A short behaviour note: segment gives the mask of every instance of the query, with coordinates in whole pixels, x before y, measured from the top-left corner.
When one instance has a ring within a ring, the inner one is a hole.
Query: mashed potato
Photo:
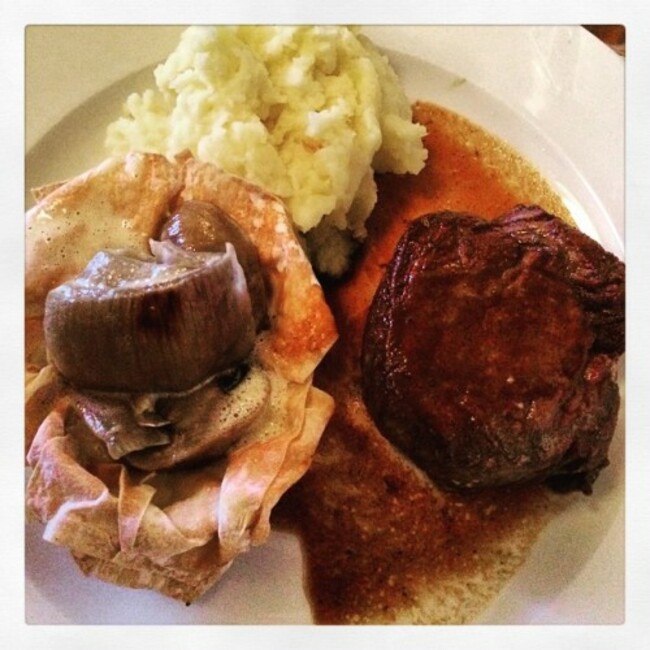
[[[377,199],[374,172],[417,173],[423,166],[427,155],[422,143],[425,128],[412,122],[410,105],[388,60],[357,29],[341,27],[212,26],[185,29],[176,50],[154,72],[156,88],[128,97],[124,115],[108,127],[106,145],[113,155],[135,150],[173,155],[188,149],[199,159],[215,163],[227,171],[256,183],[283,198],[318,270],[335,276],[344,272],[356,243],[365,239],[365,222]]]

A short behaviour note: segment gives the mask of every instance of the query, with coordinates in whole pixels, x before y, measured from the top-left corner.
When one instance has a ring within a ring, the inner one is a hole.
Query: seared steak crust
[[[381,432],[443,487],[455,490],[534,480],[545,480],[556,489],[591,491],[591,486],[605,464],[620,405],[615,375],[616,360],[624,351],[625,264],[583,233],[537,207],[518,207],[494,221],[452,212],[427,215],[413,222],[398,244],[368,313],[362,356],[364,400]]]

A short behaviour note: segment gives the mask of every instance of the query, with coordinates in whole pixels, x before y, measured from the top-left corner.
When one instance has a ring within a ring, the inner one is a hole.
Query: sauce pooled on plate
[[[430,155],[426,166],[418,176],[385,176],[378,178],[379,196],[375,210],[368,223],[369,235],[349,277],[324,287],[342,336],[316,372],[316,384],[334,396],[337,405],[309,471],[282,499],[274,514],[276,524],[299,533],[306,559],[307,589],[316,623],[328,624],[369,623],[469,623],[483,610],[522,564],[541,529],[560,504],[542,485],[515,486],[462,494],[441,491],[390,446],[374,426],[361,397],[359,356],[367,312],[375,291],[396,244],[409,221],[428,212],[446,210],[465,211],[493,219],[519,203],[539,204],[554,214],[569,219],[565,207],[536,170],[503,142],[454,113],[425,102],[414,105],[414,119],[427,127],[425,143]]]

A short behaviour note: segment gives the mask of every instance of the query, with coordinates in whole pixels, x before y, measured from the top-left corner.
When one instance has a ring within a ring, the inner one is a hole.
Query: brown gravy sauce
[[[366,314],[385,265],[408,221],[430,211],[457,210],[493,218],[520,203],[535,203],[560,216],[569,217],[558,198],[537,171],[501,141],[456,114],[428,103],[414,105],[414,118],[428,128],[425,144],[429,152],[428,164],[418,176],[384,176],[378,179],[380,197],[369,223],[369,236],[349,277],[324,287],[338,324],[341,337],[317,372],[316,383],[335,397],[337,405],[309,471],[283,498],[274,512],[274,525],[296,532],[302,543],[306,566],[306,586],[315,621],[322,624],[377,623],[466,623],[477,617],[522,564],[541,529],[558,505],[542,486],[519,486],[462,495],[442,492],[390,447],[373,425],[361,400],[359,356]]]

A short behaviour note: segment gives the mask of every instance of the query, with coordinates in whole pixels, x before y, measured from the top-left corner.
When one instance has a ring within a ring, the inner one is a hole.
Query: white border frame
[[[649,382],[647,347],[641,345],[648,314],[643,281],[649,276],[647,244],[650,218],[649,131],[650,100],[647,79],[647,65],[650,59],[647,4],[639,2],[595,0],[588,2],[547,1],[543,3],[495,0],[491,3],[457,2],[435,7],[421,1],[401,0],[397,3],[333,1],[315,7],[308,1],[267,3],[263,10],[253,2],[230,3],[226,8],[205,0],[188,3],[128,2],[121,0],[90,2],[78,0],[56,3],[48,1],[3,2],[0,62],[5,91],[0,111],[1,163],[5,226],[2,239],[1,260],[3,327],[1,340],[3,369],[0,409],[9,423],[0,442],[4,473],[3,492],[5,507],[3,546],[5,565],[0,613],[0,642],[5,647],[34,648],[79,648],[147,647],[158,641],[164,648],[175,642],[197,648],[262,641],[265,648],[286,647],[309,639],[312,649],[351,643],[358,647],[389,648],[397,643],[414,647],[433,642],[446,648],[464,647],[467,642],[485,649],[498,648],[588,647],[592,649],[624,647],[632,650],[646,645],[650,597],[648,524],[650,520],[648,479],[650,463],[648,425],[641,421],[641,405],[648,394]],[[627,29],[627,194],[626,253],[628,268],[628,308],[627,397],[628,402],[627,613],[625,625],[608,627],[486,628],[358,628],[263,628],[186,629],[118,628],[109,630],[92,628],[30,628],[23,623],[22,558],[23,520],[22,499],[22,383],[22,259],[23,243],[22,221],[15,217],[23,212],[22,164],[23,154],[23,29],[30,23],[152,23],[166,24],[204,22],[243,22],[437,23],[624,24]]]

